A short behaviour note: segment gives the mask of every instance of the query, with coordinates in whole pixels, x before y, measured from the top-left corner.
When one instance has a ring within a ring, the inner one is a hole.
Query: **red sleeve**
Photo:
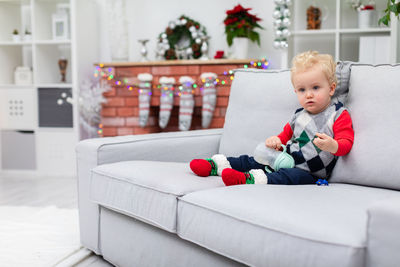
[[[291,138],[293,134],[293,132],[289,123],[287,123],[284,127],[283,131],[278,135],[282,143],[282,144],[286,145],[286,144]]]
[[[349,113],[346,110],[342,112],[342,113],[336,120],[333,125],[333,128],[334,138],[338,143],[338,151],[333,155],[337,156],[341,156],[345,155],[349,153],[352,147],[354,140],[354,131],[352,125],[352,121]]]

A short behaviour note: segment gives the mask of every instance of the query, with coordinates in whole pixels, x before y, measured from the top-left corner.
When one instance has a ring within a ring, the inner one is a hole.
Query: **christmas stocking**
[[[148,73],[143,73],[138,75],[138,78],[140,82],[139,85],[139,124],[141,127],[145,127],[147,123],[149,115],[150,103],[151,93],[152,95],[151,88],[151,83],[153,79],[152,75]]]
[[[225,155],[219,154],[217,154],[208,159],[195,159],[190,162],[190,167],[191,169],[196,175],[204,177],[212,175],[215,176],[221,176],[223,170],[227,168],[231,168],[231,166]]]
[[[211,122],[216,103],[216,90],[215,85],[214,83],[217,77],[217,74],[213,73],[202,73],[201,75],[201,79],[204,83],[203,88],[203,92],[202,119],[202,127],[204,128],[208,128]]]
[[[180,92],[180,97],[179,120],[179,129],[182,131],[186,131],[190,129],[191,124],[194,105],[194,99],[192,89],[193,91],[192,86],[194,82],[194,81],[191,77],[187,76],[183,76],[179,79],[180,85],[181,83]]]
[[[174,89],[175,79],[172,77],[166,77],[164,76],[160,78],[159,82],[161,85],[160,105],[159,122],[159,126],[163,129],[167,126],[173,106],[173,101]]]
[[[224,183],[226,186],[242,184],[267,184],[267,177],[263,170],[259,169],[253,169],[248,172],[242,172],[229,168],[227,168],[222,171],[222,179]]]

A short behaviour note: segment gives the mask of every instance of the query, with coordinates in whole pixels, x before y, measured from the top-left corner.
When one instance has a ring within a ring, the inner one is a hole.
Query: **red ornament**
[[[219,59],[223,58],[224,54],[224,51],[220,50],[216,51],[216,53],[214,57],[214,59]]]

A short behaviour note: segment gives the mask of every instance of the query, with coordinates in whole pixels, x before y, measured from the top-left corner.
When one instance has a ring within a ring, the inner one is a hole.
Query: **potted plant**
[[[390,13],[393,12],[396,17],[399,18],[400,10],[400,2],[396,2],[395,0],[388,0],[386,9],[384,10],[384,14],[379,20],[379,24],[382,23],[387,26],[388,26],[391,19]]]
[[[373,20],[374,22],[373,15],[374,17],[375,6],[375,2],[373,1],[368,1],[366,4],[364,1],[360,0],[351,0],[351,5],[358,13],[358,24],[359,28],[368,28],[374,25]]]
[[[24,41],[31,41],[32,40],[31,33],[28,29],[25,30]]]
[[[20,42],[21,39],[20,38],[19,31],[16,29],[14,29],[12,33],[12,37],[14,42]]]
[[[255,31],[256,28],[263,29],[258,23],[261,19],[255,15],[253,15],[248,12],[252,8],[244,8],[239,4],[232,9],[225,12],[227,16],[224,21],[225,27],[225,31],[227,42],[229,46],[235,45],[234,53],[236,54],[235,58],[246,58],[247,52],[247,48],[249,40],[256,43],[260,46],[260,40],[259,33]]]

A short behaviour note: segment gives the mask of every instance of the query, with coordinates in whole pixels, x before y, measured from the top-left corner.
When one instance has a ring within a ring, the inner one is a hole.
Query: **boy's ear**
[[[334,81],[331,85],[329,94],[331,95],[329,96],[333,96],[335,92],[336,87],[336,83]]]

